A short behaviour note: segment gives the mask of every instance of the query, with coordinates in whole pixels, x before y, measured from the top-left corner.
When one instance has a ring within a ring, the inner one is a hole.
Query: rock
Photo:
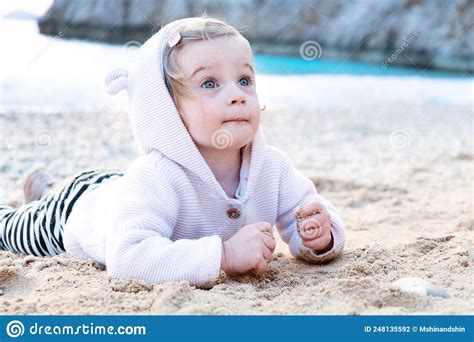
[[[473,249],[472,247],[468,249],[468,256],[471,262],[474,262],[474,247]]]
[[[14,264],[17,265],[23,266],[26,265],[26,264],[23,259],[19,258],[14,260]]]
[[[143,42],[164,24],[182,17],[206,15],[224,19],[241,31],[252,42],[255,52],[299,54],[304,42],[318,42],[307,49],[317,48],[316,57],[344,59],[348,58],[381,64],[382,69],[392,65],[407,65],[412,67],[446,69],[473,72],[474,68],[474,31],[470,27],[474,19],[474,5],[472,0],[433,0],[429,1],[417,0],[358,0],[354,1],[336,0],[303,0],[295,2],[279,0],[259,1],[162,0],[158,2],[150,0],[119,0],[112,2],[105,0],[55,0],[52,7],[39,21],[40,32],[59,37],[71,37],[124,43],[132,41]]]
[[[14,262],[15,265],[24,266],[26,266],[39,260],[37,257],[30,255],[23,256],[25,257],[15,259]]]
[[[446,291],[440,288],[435,286],[429,282],[423,279],[416,277],[405,277],[397,280],[392,283],[392,285],[400,289],[401,291],[409,293],[414,293],[423,296],[431,295],[431,296],[448,298],[449,296]]]
[[[393,197],[392,199],[392,203],[394,206],[398,206],[402,204],[402,199],[398,197]]]
[[[34,262],[38,260],[39,259],[35,256],[31,255],[26,255],[28,256],[25,256],[23,260],[25,266],[26,265],[27,265]]]

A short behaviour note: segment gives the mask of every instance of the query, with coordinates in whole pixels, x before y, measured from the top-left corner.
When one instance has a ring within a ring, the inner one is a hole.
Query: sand
[[[0,251],[0,314],[331,314],[354,315],[411,314],[444,315],[474,313],[473,182],[474,169],[472,108],[467,106],[426,104],[421,101],[417,103],[386,106],[361,105],[329,108],[286,107],[268,108],[262,121],[267,142],[287,152],[296,166],[313,180],[322,194],[334,203],[347,227],[346,247],[342,256],[326,265],[313,265],[293,258],[280,240],[269,272],[261,277],[247,275],[231,278],[223,275],[212,289],[198,289],[185,282],[151,285],[136,281],[120,281],[109,278],[104,267],[91,260],[82,260],[63,254],[55,257],[41,258]],[[28,168],[38,164],[45,164],[59,180],[85,169],[103,167],[124,168],[137,154],[125,111],[102,108],[80,111],[0,111],[0,198],[18,205],[21,201],[21,179]],[[419,277],[446,291],[450,297],[436,297],[404,292],[391,283],[403,277]]]

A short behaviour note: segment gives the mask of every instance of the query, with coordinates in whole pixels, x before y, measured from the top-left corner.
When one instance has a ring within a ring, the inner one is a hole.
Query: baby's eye
[[[216,85],[215,81],[211,80],[206,80],[208,81],[204,81],[201,85],[202,88],[211,89],[216,87]]]
[[[239,80],[239,84],[242,86],[250,86],[248,85],[252,82],[251,81],[248,77],[244,77]]]

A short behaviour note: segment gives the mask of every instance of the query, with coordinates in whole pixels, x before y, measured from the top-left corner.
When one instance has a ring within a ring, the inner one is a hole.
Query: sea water
[[[0,23],[0,37],[2,44],[2,57],[0,65],[0,105],[3,109],[20,108],[48,108],[52,107],[61,109],[116,106],[125,107],[127,103],[126,91],[114,97],[107,94],[103,87],[105,75],[112,69],[118,67],[128,68],[134,61],[140,42],[132,42],[122,45],[116,45],[72,39],[63,39],[60,35],[53,37],[39,34],[36,20],[2,19]],[[350,105],[354,103],[384,103],[429,101],[433,103],[444,103],[460,105],[472,105],[472,78],[457,73],[394,67],[383,68],[379,65],[349,61],[332,61],[321,59],[308,61],[298,57],[256,55],[257,89],[261,102],[267,105],[330,106]]]

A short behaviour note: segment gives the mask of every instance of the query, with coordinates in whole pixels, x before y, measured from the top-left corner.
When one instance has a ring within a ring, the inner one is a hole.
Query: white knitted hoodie
[[[130,114],[134,135],[144,155],[133,162],[122,177],[104,184],[81,197],[74,206],[64,230],[64,244],[67,252],[85,258],[91,258],[106,265],[109,275],[118,278],[136,279],[152,283],[186,280],[195,285],[207,285],[218,279],[221,262],[222,241],[227,240],[245,225],[265,220],[274,225],[294,256],[316,263],[329,261],[342,253],[345,239],[345,229],[333,206],[318,194],[312,182],[295,169],[288,157],[278,150],[266,145],[262,129],[258,130],[251,143],[244,148],[237,198],[229,198],[214,176],[182,122],[164,82],[162,55],[163,48],[186,18],[166,25],[140,48],[135,66],[130,72],[115,70],[106,78],[106,89],[114,94],[123,89],[127,89],[130,102]],[[304,246],[296,230],[295,212],[297,207],[311,200],[321,201],[330,213],[335,247],[319,256]]]

